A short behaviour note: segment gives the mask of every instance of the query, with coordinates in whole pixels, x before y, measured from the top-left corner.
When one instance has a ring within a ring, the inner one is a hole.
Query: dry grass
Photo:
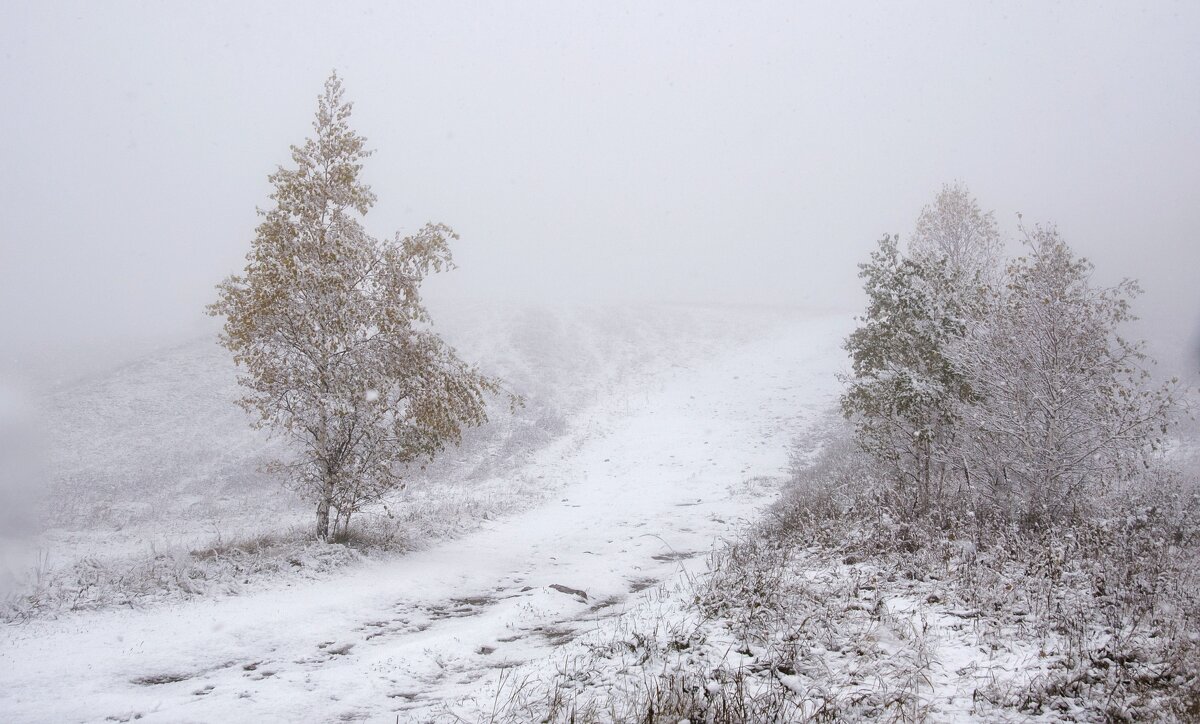
[[[1021,721],[1029,719],[1196,721],[1200,716],[1200,502],[1193,473],[1158,471],[1094,507],[1104,513],[1041,529],[978,522],[968,509],[944,509],[924,519],[908,515],[836,426],[817,455],[797,458],[792,483],[756,529],[712,554],[706,574],[674,591],[659,591],[605,632],[584,640],[585,651],[560,660],[554,676],[527,675],[497,688],[490,709],[467,720],[572,722],[947,721],[970,717],[991,721]]]

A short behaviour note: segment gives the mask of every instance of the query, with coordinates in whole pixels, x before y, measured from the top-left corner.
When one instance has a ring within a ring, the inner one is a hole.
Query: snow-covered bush
[[[950,472],[956,465],[961,409],[977,398],[962,366],[951,356],[957,344],[973,328],[985,323],[988,291],[996,280],[1000,238],[991,212],[983,213],[964,185],[945,186],[932,204],[922,211],[907,254],[902,253],[898,236],[885,235],[867,263],[859,266],[869,304],[859,326],[844,342],[853,366],[841,402],[843,413],[855,424],[858,442],[894,480],[897,493],[909,498],[912,509],[924,513],[944,496]]]
[[[1058,518],[1085,514],[1098,495],[1117,488],[1140,473],[1151,461],[1151,453],[1162,448],[1175,399],[1174,385],[1152,386],[1142,346],[1121,337],[1122,326],[1133,318],[1129,304],[1138,287],[1129,280],[1110,288],[1091,283],[1092,264],[1076,256],[1053,228],[1038,228],[1026,233],[1027,256],[1017,258],[1007,268],[1004,287],[993,290],[987,322],[970,327],[949,354],[978,398],[961,407],[957,451],[961,464],[961,481],[974,492],[986,512],[1033,525],[1051,525]]]
[[[857,444],[872,457],[874,472],[892,480],[887,496],[908,503],[904,516],[945,516],[966,503],[971,512],[1036,527],[1053,525],[1058,518],[1084,516],[1098,495],[1121,486],[1146,467],[1163,444],[1177,396],[1174,384],[1153,385],[1142,345],[1123,338],[1122,327],[1133,318],[1130,303],[1139,288],[1130,280],[1108,288],[1092,283],[1092,264],[1076,255],[1052,227],[1026,231],[1027,254],[1012,261],[1002,273],[996,268],[997,243],[994,225],[962,188],[944,190],[934,208],[923,212],[910,254],[903,254],[895,237],[885,237],[861,272],[869,303],[860,325],[845,341],[853,366],[841,401],[844,414],[854,423]]]
[[[974,692],[980,703],[1028,715],[1049,712],[1112,720],[1193,720],[1200,711],[1200,674],[1193,665],[1200,657],[1200,484],[1194,466],[1164,464],[1129,478],[1121,488],[1098,495],[1091,515],[1059,520],[1055,525],[1031,526],[1003,518],[975,516],[970,503],[942,505],[940,515],[907,516],[907,503],[890,497],[890,483],[870,474],[855,481],[872,459],[849,446],[849,431],[844,430],[813,460],[796,462],[792,483],[767,516],[756,549],[769,550],[780,544],[792,547],[789,557],[773,551],[773,559],[798,558],[809,568],[822,559],[878,572],[892,592],[905,580],[932,591],[929,599],[971,622],[980,640],[1011,647],[1021,645],[1036,653],[1037,666],[1027,678],[1002,677]],[[759,579],[755,564],[739,566],[745,579]],[[726,579],[717,589],[734,589]]]

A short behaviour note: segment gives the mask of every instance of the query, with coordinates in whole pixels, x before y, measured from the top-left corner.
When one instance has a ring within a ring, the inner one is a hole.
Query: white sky
[[[306,134],[322,82],[337,67],[356,106],[353,124],[377,151],[365,171],[380,200],[366,224],[379,237],[442,220],[463,234],[456,253],[461,268],[437,286],[438,295],[491,299],[638,299],[854,306],[859,298],[855,266],[883,232],[909,232],[919,211],[946,181],[962,179],[1013,235],[1018,210],[1027,222],[1054,221],[1077,250],[1096,259],[1102,279],[1137,276],[1149,291],[1138,307],[1162,334],[1180,341],[1200,328],[1200,3],[700,3],[390,4],[350,3],[3,3],[0,31],[0,309],[1,338],[17,347],[85,342],[117,336],[169,336],[197,330],[216,281],[240,268],[256,223],[255,206],[268,203],[267,175]]]

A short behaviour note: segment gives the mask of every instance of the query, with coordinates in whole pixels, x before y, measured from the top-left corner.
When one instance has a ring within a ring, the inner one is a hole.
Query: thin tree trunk
[[[316,512],[317,520],[317,538],[323,542],[328,542],[330,535],[329,515],[332,505],[334,492],[335,468],[329,461],[323,461],[324,477],[322,484],[321,493]]]
[[[317,536],[320,541],[327,542],[330,536],[329,514],[332,506],[333,490],[332,477],[330,476],[325,482],[317,508],[316,514],[317,522]]]
[[[330,504],[328,499],[323,499],[317,504],[316,517],[316,527],[317,537],[320,541],[325,542],[329,540],[329,512]]]

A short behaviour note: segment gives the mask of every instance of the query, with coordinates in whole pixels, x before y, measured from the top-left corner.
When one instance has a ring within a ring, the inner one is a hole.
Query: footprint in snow
[[[657,554],[651,557],[654,560],[664,562],[671,562],[689,559],[699,555],[699,551],[670,551],[672,552]]]
[[[165,684],[176,683],[192,678],[193,674],[175,673],[162,673],[164,674],[149,675],[135,678],[131,680],[131,683],[142,686],[156,686]]]

